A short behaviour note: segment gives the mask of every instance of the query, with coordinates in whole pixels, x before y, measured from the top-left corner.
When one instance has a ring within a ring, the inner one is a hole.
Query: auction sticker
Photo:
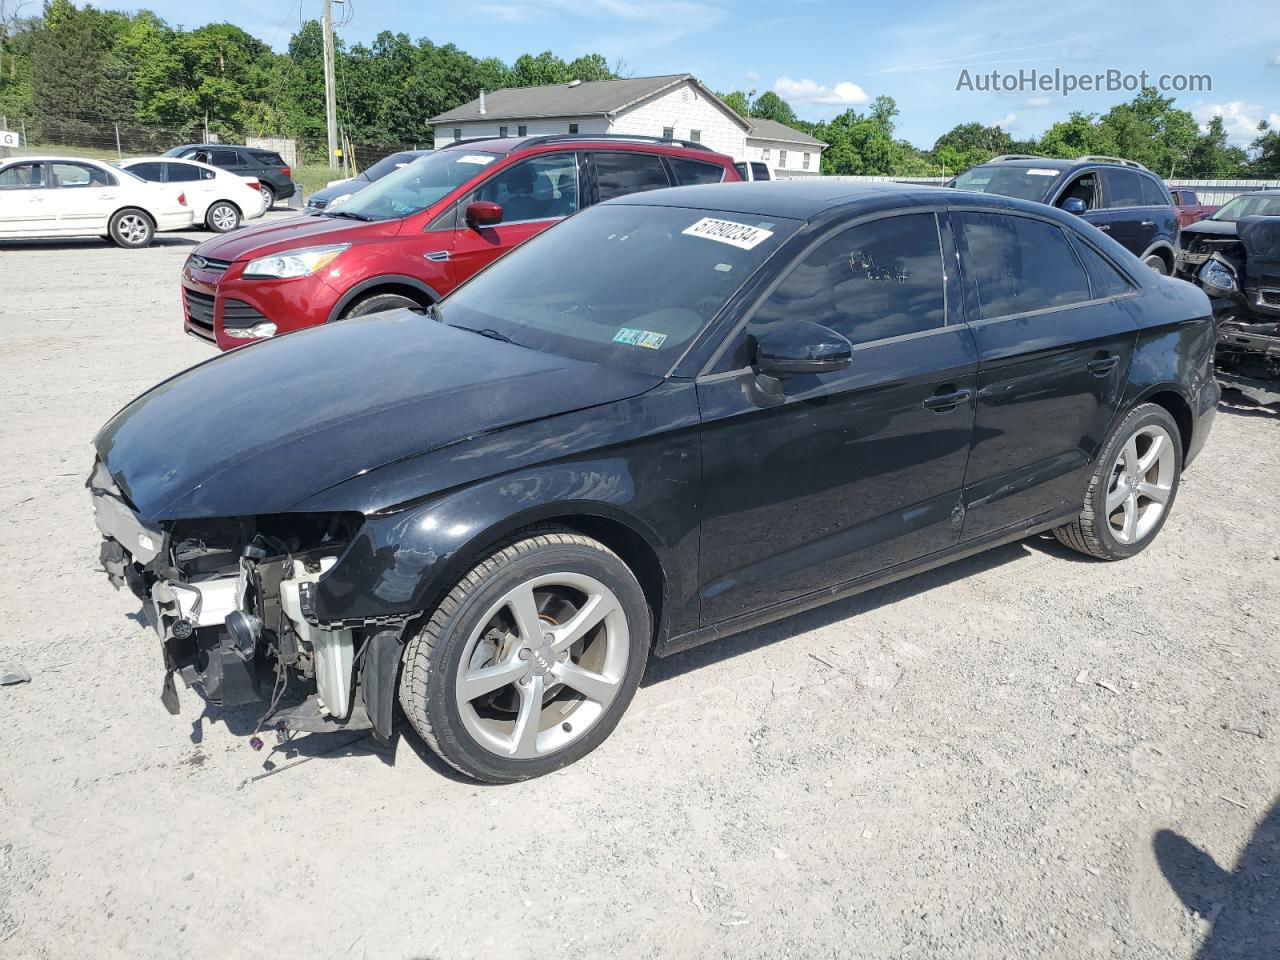
[[[457,163],[463,163],[481,165],[487,165],[497,158],[492,155],[464,155],[458,159]]]
[[[656,350],[660,348],[667,338],[667,335],[650,331],[624,327],[619,329],[612,339],[614,342]]]
[[[708,239],[727,244],[746,250],[751,250],[773,235],[773,231],[732,221],[705,217],[683,230],[682,234]]]

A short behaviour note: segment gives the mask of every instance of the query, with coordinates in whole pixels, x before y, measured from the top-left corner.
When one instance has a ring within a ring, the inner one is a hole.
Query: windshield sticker
[[[700,237],[731,245],[746,250],[751,250],[773,235],[773,231],[766,229],[726,220],[705,217],[681,232],[686,235]]]
[[[613,342],[655,350],[659,349],[667,338],[667,335],[650,331],[624,327],[619,329],[613,338]]]
[[[1057,176],[1060,171],[1052,169],[1038,168],[1029,168],[1027,171],[1028,175],[1035,176]]]
[[[481,165],[486,165],[492,162],[496,157],[489,155],[464,155],[458,159],[457,163],[463,163]]]

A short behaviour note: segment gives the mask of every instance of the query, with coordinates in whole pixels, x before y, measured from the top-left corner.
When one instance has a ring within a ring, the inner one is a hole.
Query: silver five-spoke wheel
[[[1130,437],[1114,467],[1106,500],[1107,521],[1112,535],[1120,544],[1132,544],[1144,538],[1157,524],[1171,495],[1176,464],[1172,438],[1160,424],[1150,424],[1141,428]]]
[[[503,757],[529,759],[557,751],[589,731],[618,693],[626,672],[630,646],[626,620],[619,600],[603,582],[581,573],[561,572],[535,577],[516,586],[495,602],[467,641],[455,686],[459,713],[468,732],[485,748]]]

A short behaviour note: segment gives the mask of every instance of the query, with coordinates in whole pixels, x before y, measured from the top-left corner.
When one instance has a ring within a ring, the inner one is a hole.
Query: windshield
[[[364,170],[358,177],[372,182],[380,179],[394,171],[407,165],[416,159],[416,154],[408,152],[401,152],[383,158]]]
[[[794,220],[670,207],[604,204],[581,212],[523,245],[445,299],[437,309],[442,322],[511,341],[533,349],[643,374],[662,376],[741,285],[800,225]]]
[[[1059,176],[1061,171],[1052,168],[988,166],[974,168],[959,175],[954,182],[955,188],[1036,201],[1045,201],[1049,190]]]
[[[1248,216],[1280,216],[1280,195],[1272,195],[1267,196],[1245,195],[1232,198],[1209,218],[1216,221],[1234,222]]]
[[[422,211],[459,186],[463,185],[500,158],[491,152],[458,149],[443,151],[426,155],[391,173],[354,195],[332,214],[366,220],[397,219]]]

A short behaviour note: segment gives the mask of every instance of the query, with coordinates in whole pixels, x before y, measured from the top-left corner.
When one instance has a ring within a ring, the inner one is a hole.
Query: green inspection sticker
[[[613,338],[613,342],[655,350],[659,349],[667,338],[667,335],[650,331],[624,327],[619,329]]]

